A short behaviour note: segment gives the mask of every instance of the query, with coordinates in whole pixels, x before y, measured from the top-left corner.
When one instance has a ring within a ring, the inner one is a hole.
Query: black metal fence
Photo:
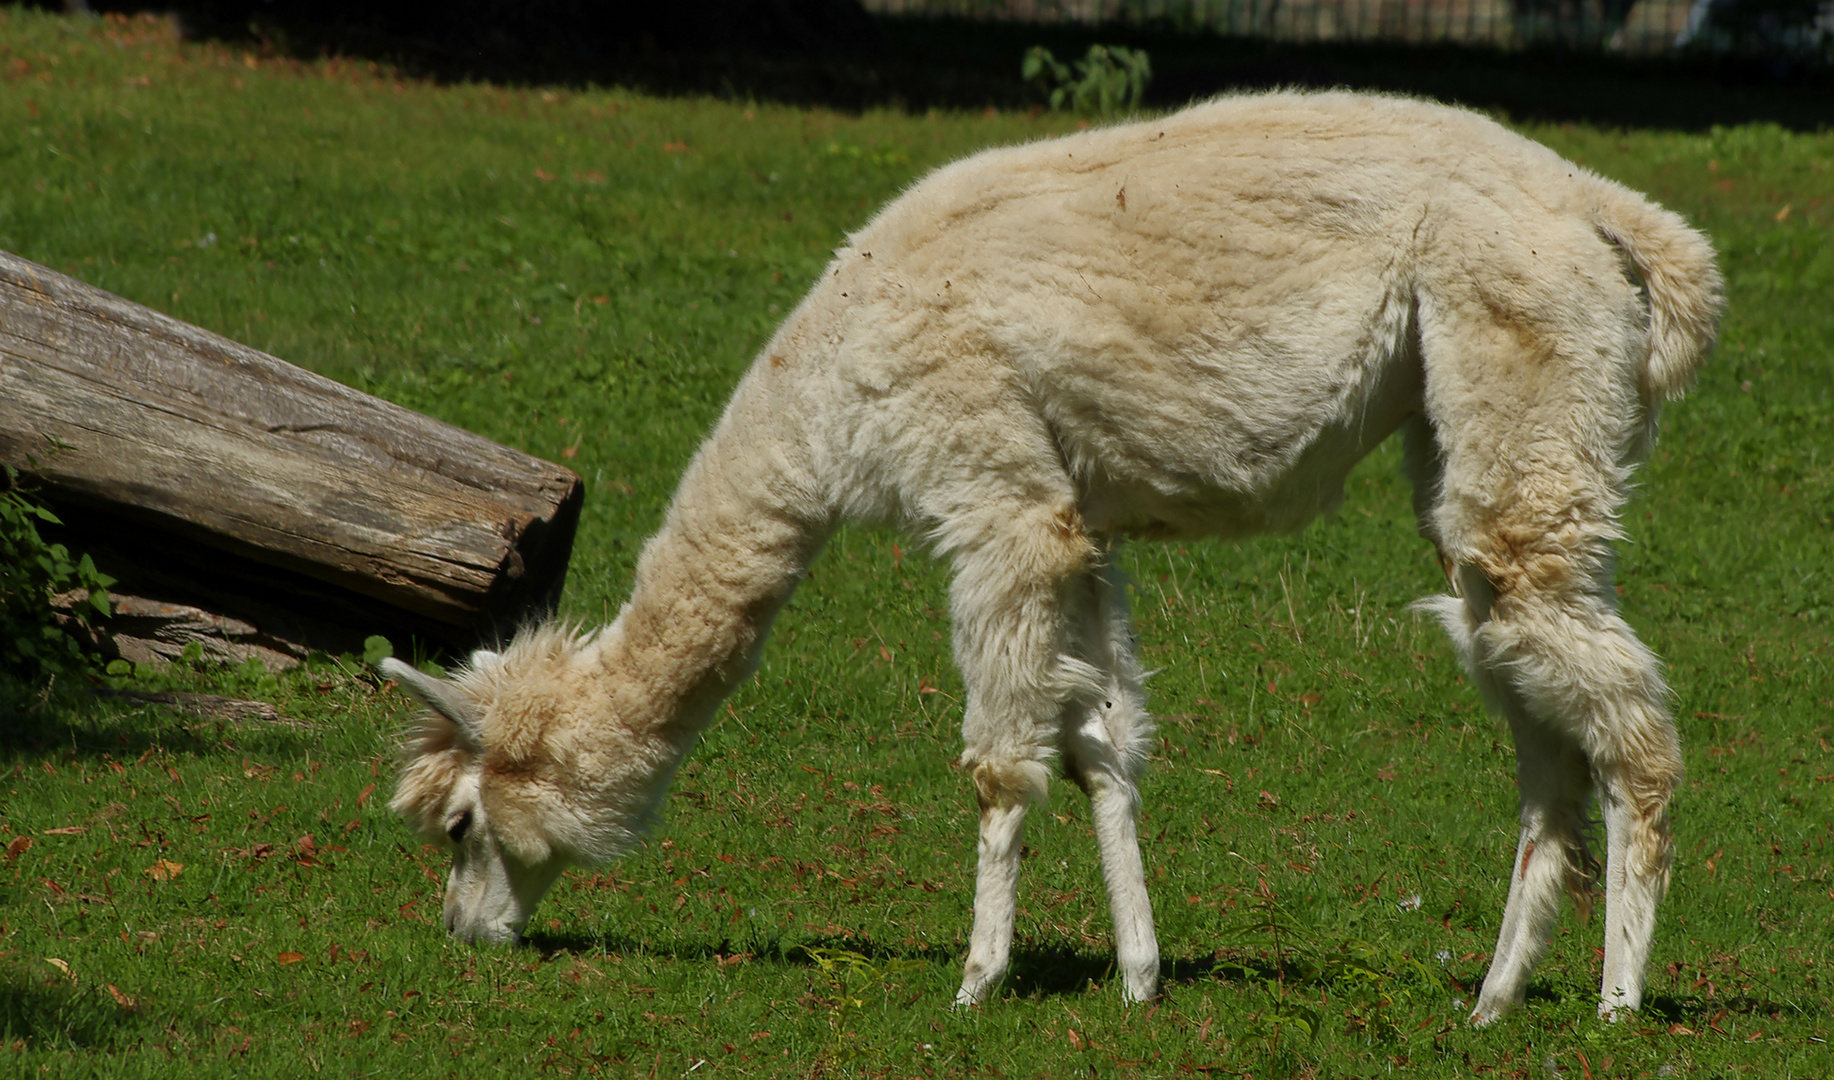
[[[1834,58],[1834,0],[863,0],[873,14],[1053,24],[1142,24],[1295,42],[1376,42],[1465,44],[1509,50],[1547,46],[1641,56],[1700,52],[1787,56],[1824,62]]]

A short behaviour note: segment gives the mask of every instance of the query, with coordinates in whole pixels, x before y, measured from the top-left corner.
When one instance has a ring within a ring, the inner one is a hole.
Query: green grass
[[[1066,784],[1033,819],[1013,974],[999,1000],[964,1014],[948,1008],[969,928],[974,841],[971,785],[956,771],[959,684],[948,660],[943,573],[889,533],[843,531],[783,617],[760,674],[736,695],[678,780],[664,830],[616,866],[571,873],[538,912],[530,950],[454,946],[436,927],[443,862],[385,811],[405,696],[330,658],[280,678],[242,669],[174,672],[167,685],[270,699],[301,726],[222,724],[72,695],[0,704],[0,1068],[12,1075],[808,1075],[1206,1075],[1826,1076],[1834,1072],[1834,795],[1831,544],[1834,533],[1834,137],[1747,126],[1694,135],[1533,126],[1527,133],[1674,206],[1714,234],[1732,299],[1721,348],[1693,398],[1673,408],[1628,518],[1621,577],[1628,617],[1670,664],[1690,777],[1674,804],[1679,850],[1642,1017],[1611,1027],[1592,1019],[1601,927],[1566,920],[1521,1012],[1480,1033],[1460,1022],[1493,944],[1513,838],[1512,753],[1435,630],[1405,610],[1440,584],[1387,445],[1354,473],[1345,511],[1291,539],[1130,549],[1137,616],[1163,739],[1145,788],[1144,843],[1168,979],[1160,1002],[1129,1009],[1110,980],[1108,917],[1083,800]],[[593,92],[402,83],[365,65],[279,62],[172,40],[159,23],[103,24],[0,10],[0,247],[533,453],[566,461],[590,482],[564,612],[591,621],[614,609],[684,462],[749,358],[845,233],[925,169],[981,146],[1053,133],[1070,121],[1013,114],[856,115]]]

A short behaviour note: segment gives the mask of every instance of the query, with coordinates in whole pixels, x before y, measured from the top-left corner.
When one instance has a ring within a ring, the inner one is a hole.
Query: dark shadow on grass
[[[125,1006],[108,997],[102,988],[71,983],[58,979],[36,983],[27,973],[14,969],[0,969],[0,1048],[22,1039],[28,1048],[69,1048],[98,1051],[125,1049],[159,1026],[137,1002]]]
[[[1006,986],[1009,992],[1026,997],[1046,997],[1079,994],[1107,986],[1116,973],[1113,954],[1084,951],[1068,947],[1022,947],[1015,948]],[[1227,955],[1162,958],[1159,971],[1162,987],[1188,986],[1211,981],[1247,985],[1279,980],[1280,970],[1271,960]]]
[[[403,23],[400,12],[368,18],[313,4],[240,4],[226,0],[181,0],[175,5],[188,33],[263,53],[309,60],[335,55],[388,63],[406,75],[446,82],[481,81],[511,85],[620,86],[660,96],[704,96],[856,111],[871,108],[1025,109],[1039,102],[1019,77],[1020,62],[1028,47],[1043,44],[1061,58],[1079,57],[1092,43],[1119,43],[1148,50],[1155,73],[1146,104],[1169,109],[1225,91],[1287,87],[1368,89],[1427,96],[1503,113],[1516,119],[1699,131],[1723,124],[1770,122],[1799,131],[1834,125],[1834,66],[1773,58],[1692,57],[1642,58],[1566,49],[1519,50],[1384,43],[1295,43],[1219,36],[1150,25],[1076,26],[883,17],[834,40],[761,42],[699,34],[657,40],[621,22],[523,18],[513,24],[430,17]]]
[[[693,945],[656,949],[629,935],[609,934],[599,936],[538,932],[527,937],[526,945],[548,958],[564,952],[579,955],[651,954],[679,960],[713,963],[739,955],[785,967],[816,967],[818,962],[810,949],[854,953],[881,967],[893,961],[957,969],[966,956],[958,950],[885,945],[860,937],[824,936],[786,943],[780,939],[704,941]],[[1107,986],[1114,974],[1114,955],[1067,947],[1017,944],[1014,949],[1003,993],[1036,998],[1083,994]],[[1187,985],[1210,981],[1256,986],[1282,979],[1283,970],[1270,959],[1223,954],[1218,956],[1168,958],[1161,961],[1160,976],[1164,986]]]
[[[1700,994],[1648,994],[1632,1022],[1665,1026],[1679,1024],[1696,1031],[1710,1030],[1718,1022],[1717,1018],[1728,1014],[1769,1016],[1776,1013],[1797,1017],[1819,1016],[1826,1014],[1823,1008],[1782,1002],[1766,997],[1743,995],[1710,998]],[[1526,1002],[1557,1005],[1579,997],[1589,1005],[1596,1001],[1596,994],[1589,987],[1582,990],[1565,989],[1544,980],[1531,980],[1524,994]]]
[[[1780,1002],[1766,997],[1738,996],[1709,998],[1698,994],[1668,995],[1655,994],[1645,1000],[1638,1014],[1640,1019],[1666,1025],[1678,1023],[1695,1030],[1710,1030],[1717,1022],[1716,1018],[1723,1014],[1771,1016],[1778,1013],[1799,1018],[1825,1016],[1827,1011],[1810,998],[1808,1005]]]
[[[164,705],[97,696],[80,688],[44,695],[23,695],[9,701],[0,695],[0,769],[23,759],[37,760],[53,754],[67,759],[136,758],[149,750],[200,757],[240,752],[284,753],[310,745],[310,733],[258,724],[238,724],[187,715]]]
[[[877,965],[896,960],[923,963],[956,962],[959,958],[949,950],[922,950],[914,946],[886,946],[861,937],[822,936],[787,943],[779,938],[742,940],[729,938],[663,949],[654,948],[634,937],[621,934],[590,935],[538,932],[527,936],[525,945],[547,957],[563,952],[584,955],[650,954],[674,959],[712,962],[737,955],[749,955],[752,959],[788,966],[815,966],[816,961],[808,949],[846,951],[863,957]]]

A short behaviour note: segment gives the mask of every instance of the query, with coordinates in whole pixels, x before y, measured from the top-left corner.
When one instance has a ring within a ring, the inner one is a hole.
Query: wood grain
[[[565,469],[358,391],[7,253],[0,252],[0,459],[33,477],[54,504],[93,508],[107,518],[151,530],[148,540],[188,542],[324,583],[414,615],[416,624],[450,628],[452,641],[500,630],[554,605],[561,589],[584,489],[577,476]],[[132,555],[133,538],[105,537]]]

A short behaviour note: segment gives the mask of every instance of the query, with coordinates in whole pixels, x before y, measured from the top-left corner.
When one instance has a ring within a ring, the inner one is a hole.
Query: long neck
[[[617,709],[629,729],[650,731],[684,752],[727,694],[755,668],[768,628],[828,535],[828,516],[807,463],[807,441],[794,406],[748,377],[720,423],[689,465],[660,531],[647,543],[639,561],[633,595],[598,643],[607,676],[616,683]]]

